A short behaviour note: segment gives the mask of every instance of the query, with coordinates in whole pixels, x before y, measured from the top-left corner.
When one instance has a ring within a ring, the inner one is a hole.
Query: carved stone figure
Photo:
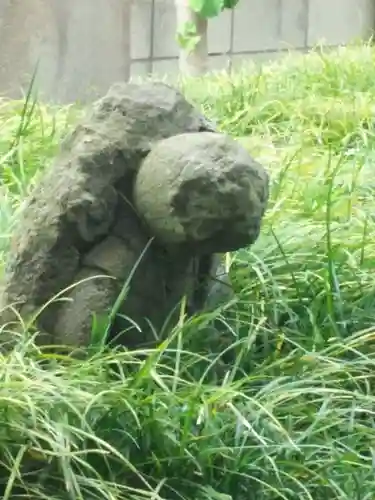
[[[17,322],[16,309],[23,320],[27,321],[35,315],[38,329],[48,335],[39,337],[44,341],[77,347],[89,345],[94,324],[101,325],[110,318],[109,339],[131,348],[153,342],[154,335],[175,321],[181,299],[187,297],[187,313],[192,314],[204,309],[220,265],[220,254],[252,244],[258,237],[268,198],[268,174],[234,139],[216,132],[213,126],[175,89],[163,83],[115,84],[107,95],[93,105],[92,110],[63,143],[59,155],[45,171],[24,205],[13,237],[2,288],[2,323]],[[125,285],[128,292],[122,301],[117,301]],[[117,315],[110,314],[115,304]]]

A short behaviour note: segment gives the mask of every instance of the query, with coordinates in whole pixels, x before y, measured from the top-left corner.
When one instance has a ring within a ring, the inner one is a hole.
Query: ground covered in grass
[[[375,332],[373,328],[375,305],[374,177],[375,143],[375,51],[369,46],[358,46],[325,53],[319,50],[304,56],[291,56],[261,69],[254,67],[228,77],[220,74],[203,80],[183,83],[185,94],[203,108],[207,115],[216,119],[221,129],[238,138],[269,171],[272,179],[271,200],[261,236],[253,247],[233,254],[232,275],[239,303],[220,314],[223,343],[213,342],[207,327],[208,317],[197,318],[177,329],[171,339],[141,361],[134,353],[95,353],[86,361],[44,356],[24,340],[8,357],[0,358],[0,487],[3,499],[85,499],[287,500],[308,499],[372,500],[375,496]],[[0,109],[0,158],[2,178],[0,216],[1,252],[7,252],[7,243],[17,209],[39,171],[47,165],[66,129],[74,123],[79,110],[45,108],[40,104],[2,102]]]

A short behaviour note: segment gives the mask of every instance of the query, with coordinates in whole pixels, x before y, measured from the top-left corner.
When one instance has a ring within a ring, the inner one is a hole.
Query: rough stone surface
[[[47,169],[23,206],[13,237],[1,290],[2,323],[18,322],[10,307],[14,305],[23,321],[38,313],[37,326],[43,334],[39,338],[57,344],[85,347],[90,342],[93,318],[106,318],[124,287],[128,285],[126,299],[121,303],[109,337],[130,348],[153,342],[155,333],[174,323],[182,296],[187,295],[188,313],[192,314],[204,308],[220,263],[220,253],[253,242],[257,235],[267,199],[268,176],[241,148],[224,136],[214,133],[214,127],[176,90],[164,83],[140,84],[115,84],[106,96],[93,105],[92,110],[63,143],[60,153],[52,165]],[[160,214],[165,220],[162,224],[154,214]],[[176,155],[177,144],[181,144],[180,156]],[[153,190],[154,206],[149,190]],[[179,180],[173,183],[175,173]]]
[[[244,148],[229,137],[221,134],[206,132],[176,135],[158,142],[143,162],[136,179],[134,194],[137,211],[142,214],[151,231],[164,244],[190,244],[200,253],[226,252],[253,243],[259,235],[261,219],[265,211],[268,197],[268,177],[263,167],[253,160]]]

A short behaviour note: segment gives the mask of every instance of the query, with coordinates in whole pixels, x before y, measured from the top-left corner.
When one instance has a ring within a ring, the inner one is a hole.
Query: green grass
[[[366,45],[326,52],[318,50],[304,56],[291,56],[259,69],[254,66],[230,76],[223,74],[183,84],[186,95],[217,121],[220,129],[238,138],[269,171],[272,179],[271,200],[258,243],[233,255],[232,273],[239,304],[220,314],[222,337],[217,340],[207,327],[208,317],[197,318],[178,328],[167,342],[141,360],[137,353],[99,352],[84,361],[43,355],[30,343],[23,341],[0,364],[0,487],[4,499],[76,499],[297,500],[373,500],[375,493],[375,331],[373,327],[375,312],[374,168],[375,152],[375,51]],[[7,242],[18,207],[39,171],[48,164],[67,128],[73,125],[79,110],[46,108],[40,105],[4,102],[0,107],[0,157],[2,176],[0,216],[1,252],[7,252]]]

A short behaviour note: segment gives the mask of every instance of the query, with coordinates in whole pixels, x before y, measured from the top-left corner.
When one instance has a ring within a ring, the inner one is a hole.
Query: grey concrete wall
[[[149,74],[172,74],[177,72],[178,47],[175,41],[176,20],[173,0],[0,0],[0,94],[18,96],[21,88],[26,89],[32,73],[37,67],[37,80],[36,87],[45,97],[58,101],[86,100],[96,94],[105,92],[112,82]],[[289,49],[304,50],[321,41],[331,45],[344,44],[355,38],[369,38],[375,25],[375,0],[240,0],[238,7],[233,12],[227,11],[209,23],[209,48],[211,69],[219,69],[239,65],[250,59],[262,61],[276,57]]]
[[[322,41],[329,45],[337,45],[347,43],[355,38],[369,38],[375,25],[375,0],[241,0],[233,12],[227,11],[209,23],[209,49],[212,69],[224,68],[231,62],[235,66],[249,59],[263,61],[276,57],[290,49],[305,50]],[[177,48],[173,38],[176,26],[173,4],[173,0],[136,0],[133,9],[134,20],[148,22],[150,26],[144,51],[138,51],[140,35],[135,21],[132,41],[133,57],[131,71],[132,75],[143,75],[150,71],[158,73],[177,73]],[[151,20],[152,5],[155,13],[151,30]]]
[[[86,99],[98,92],[105,92],[111,82],[130,78],[130,61],[128,56],[130,49],[130,33],[131,29],[130,0],[0,0],[0,94],[18,95],[20,88],[27,90],[31,75],[37,67],[37,86],[46,97],[58,101],[67,102],[78,99]]]

